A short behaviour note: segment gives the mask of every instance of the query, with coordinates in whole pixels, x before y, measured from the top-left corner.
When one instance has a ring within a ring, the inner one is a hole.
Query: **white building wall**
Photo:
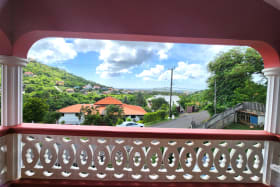
[[[82,116],[80,121],[79,119],[76,115],[76,113],[65,113],[64,116],[61,116],[58,121],[59,124],[61,124],[64,120],[64,124],[70,124],[77,125],[81,124],[84,120],[83,116]]]
[[[151,98],[147,99],[148,102],[147,103],[149,108],[151,108],[151,103],[149,101],[153,100],[151,99],[163,98],[169,105],[170,103],[170,96],[164,95],[156,95]],[[174,104],[177,108],[179,105],[180,109],[180,112],[184,112],[184,108],[179,104],[180,98],[179,96],[173,95],[172,98],[172,103],[171,101],[172,108]]]
[[[258,125],[264,125],[265,120],[265,116],[261,115],[259,115],[258,118]]]
[[[136,115],[135,118],[131,118],[133,117],[130,115],[125,117],[128,118],[129,118],[136,121],[136,122],[141,120],[141,117]]]

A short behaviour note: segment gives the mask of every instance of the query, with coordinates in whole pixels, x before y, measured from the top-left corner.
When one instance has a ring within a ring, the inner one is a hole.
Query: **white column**
[[[265,124],[264,130],[271,133],[280,134],[280,67],[277,67],[273,68],[265,68],[263,71],[264,75],[268,78],[267,94],[266,103]],[[271,164],[276,162],[277,157],[275,153],[277,152],[276,147],[276,143],[271,141],[265,141],[264,148],[263,180],[264,183],[270,185],[271,183]]]
[[[1,125],[4,126],[10,126],[17,125],[22,123],[22,93],[23,89],[22,78],[22,67],[26,65],[27,61],[24,59],[12,56],[1,56],[0,54],[0,64],[2,64],[2,71],[1,98]]]
[[[264,74],[268,79],[267,95],[266,102],[265,125],[265,126],[264,130],[268,132],[273,133],[280,134],[280,67],[277,67],[273,68],[265,68],[263,71]]]

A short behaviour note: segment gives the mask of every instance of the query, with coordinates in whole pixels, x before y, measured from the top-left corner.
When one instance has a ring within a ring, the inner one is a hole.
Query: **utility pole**
[[[216,91],[217,93],[216,86],[216,80],[215,78],[214,87],[214,114],[216,114]]]
[[[173,79],[173,72],[174,68],[171,68],[171,75],[170,90],[170,101],[169,105],[170,103],[169,108],[169,117],[172,118],[172,93]]]

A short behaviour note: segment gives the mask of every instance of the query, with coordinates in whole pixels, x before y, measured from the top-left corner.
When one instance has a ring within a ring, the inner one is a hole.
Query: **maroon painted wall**
[[[53,36],[110,39],[153,41],[186,42],[193,43],[250,45],[254,47],[264,56],[266,67],[279,66],[280,38],[280,11],[260,0],[213,0],[209,1],[201,0],[152,0],[123,0],[121,1],[111,0],[21,0],[1,0],[2,4],[8,7],[5,12],[9,9],[9,14],[5,13],[5,19],[0,19],[0,31],[4,30],[13,45],[12,53],[17,56],[26,57],[27,51],[34,42],[43,37]],[[0,16],[4,10],[0,9]],[[0,49],[0,54],[5,54]]]

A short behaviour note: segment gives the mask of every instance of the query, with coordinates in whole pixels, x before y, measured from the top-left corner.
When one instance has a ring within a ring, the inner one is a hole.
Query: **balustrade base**
[[[2,186],[0,187],[36,187],[40,185],[40,187],[47,187],[51,186],[56,187],[65,187],[63,186],[78,187],[88,186],[95,187],[270,187],[266,185],[259,183],[216,183],[194,182],[131,182],[121,181],[123,182],[115,181],[105,181],[99,182],[95,181],[75,180],[66,180],[50,179],[52,180],[35,179],[29,180],[31,179],[22,179],[14,181],[13,181]]]

